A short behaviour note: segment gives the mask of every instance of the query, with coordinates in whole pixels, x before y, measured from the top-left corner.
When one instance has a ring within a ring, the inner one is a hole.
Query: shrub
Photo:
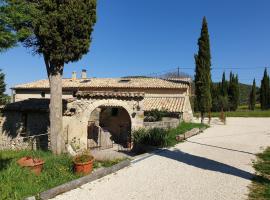
[[[133,139],[134,145],[139,144],[149,145],[154,146],[166,146],[166,142],[168,137],[168,131],[164,130],[166,129],[156,128],[152,128],[154,129],[140,129],[133,132]]]
[[[156,109],[154,110],[150,110],[152,111],[145,112],[145,116],[144,121],[146,122],[150,122],[161,121],[163,117],[171,117],[178,118],[179,116],[179,114],[175,113],[167,112],[169,111],[163,110],[160,111]]]

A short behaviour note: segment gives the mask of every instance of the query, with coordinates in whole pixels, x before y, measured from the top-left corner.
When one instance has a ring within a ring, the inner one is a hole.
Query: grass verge
[[[7,150],[3,151],[0,151],[0,200],[9,200],[22,199],[26,197],[35,195],[39,193],[72,180],[79,178],[80,176],[73,173],[73,165],[72,158],[65,154],[58,156],[54,155],[50,152],[38,151],[14,151]],[[27,169],[19,167],[16,161],[23,156],[32,156],[42,158],[45,162],[41,175],[37,176],[33,174]],[[98,161],[94,163],[94,168],[105,167],[109,167],[121,161],[117,160],[115,161],[106,161],[104,162]]]
[[[209,126],[205,124],[195,123],[187,123],[183,122],[176,128],[171,129],[168,131],[167,144],[168,147],[176,145],[178,142],[176,140],[176,136],[184,133],[188,131],[193,129],[194,128],[206,128]]]
[[[257,159],[253,164],[253,166],[256,171],[257,176],[252,180],[252,183],[250,187],[248,188],[250,189],[249,198],[251,200],[263,200],[270,199],[270,147],[268,147],[264,152],[257,155]]]

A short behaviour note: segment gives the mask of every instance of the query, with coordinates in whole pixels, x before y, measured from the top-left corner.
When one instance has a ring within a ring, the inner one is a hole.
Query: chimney
[[[75,81],[77,79],[76,75],[76,71],[73,71],[72,74],[72,81]]]
[[[87,70],[86,69],[82,69],[81,76],[82,79],[86,79],[87,77]]]

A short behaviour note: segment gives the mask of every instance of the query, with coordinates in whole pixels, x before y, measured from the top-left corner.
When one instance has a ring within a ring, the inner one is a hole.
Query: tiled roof
[[[157,109],[158,110],[162,111],[162,110],[170,112],[183,112],[185,99],[184,97],[148,97],[144,99],[144,111],[149,111]]]
[[[81,97],[85,98],[100,97],[116,97],[133,98],[142,98],[146,95],[144,93],[140,92],[123,92],[105,91],[78,91],[76,94],[76,96],[80,98]]]
[[[186,88],[189,86],[189,82],[185,80],[178,82],[156,78],[91,78],[87,79],[78,79],[74,80],[70,79],[64,79],[62,80],[63,88],[77,88],[75,89],[84,88]],[[13,88],[16,89],[48,89],[49,87],[49,82],[46,78],[46,80],[41,80],[33,82],[17,85]]]

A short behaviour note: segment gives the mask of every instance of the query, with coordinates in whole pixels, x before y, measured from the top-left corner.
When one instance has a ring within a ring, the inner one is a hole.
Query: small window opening
[[[45,98],[45,92],[41,92],[41,97],[44,98]]]
[[[130,82],[130,79],[122,79],[118,81],[121,83],[126,83]]]

